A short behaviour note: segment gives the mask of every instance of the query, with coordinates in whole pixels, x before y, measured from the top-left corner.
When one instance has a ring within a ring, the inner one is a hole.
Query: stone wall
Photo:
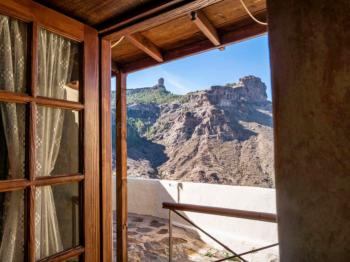
[[[282,262],[297,261],[349,261],[350,257],[350,91],[350,4],[348,0],[316,0],[268,0],[269,27],[274,109],[276,182],[279,223],[280,254]]]

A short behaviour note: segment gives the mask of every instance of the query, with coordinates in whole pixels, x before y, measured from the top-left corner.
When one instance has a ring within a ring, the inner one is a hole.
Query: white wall
[[[163,180],[149,180],[134,178],[128,178],[128,212],[154,216],[164,218],[168,218],[168,210],[162,209],[162,202],[174,202],[228,208],[272,213],[276,213],[275,196],[275,190],[263,188],[220,185],[200,183],[182,182]],[[236,251],[241,252],[278,242],[277,237],[277,224],[271,223],[203,214],[185,212],[184,214],[192,221],[216,237]],[[278,248],[272,248],[254,255],[253,261],[269,261],[278,254]],[[182,219],[174,215],[174,224],[186,225]],[[204,241],[211,242],[207,238],[200,234]],[[114,189],[116,188],[114,179]]]

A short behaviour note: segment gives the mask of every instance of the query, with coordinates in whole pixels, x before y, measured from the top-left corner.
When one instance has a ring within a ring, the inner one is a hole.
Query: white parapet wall
[[[162,209],[162,202],[170,202],[227,208],[270,213],[276,213],[276,201],[275,190],[265,188],[222,185],[162,180],[132,178],[128,177],[128,211],[132,213],[155,216],[155,217],[168,218],[168,210]],[[277,225],[274,223],[270,223],[250,220],[188,212],[184,212],[185,216],[237,252],[242,252],[278,242],[277,233]],[[278,246],[249,256],[250,261],[274,261],[278,256]],[[180,218],[173,214],[174,224],[187,227],[188,225]],[[215,244],[202,234],[198,232],[202,239],[211,244]],[[115,209],[115,197],[112,203]],[[114,178],[114,191],[115,189],[115,176]]]

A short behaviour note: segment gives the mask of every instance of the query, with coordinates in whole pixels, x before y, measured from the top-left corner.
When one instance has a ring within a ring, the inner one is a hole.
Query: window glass
[[[36,255],[38,260],[79,245],[80,217],[79,185],[78,183],[53,186],[44,186],[36,189],[35,207],[36,207],[35,215],[36,219],[35,227],[36,247]]]
[[[0,250],[1,248],[0,257],[0,261],[9,261],[8,258],[15,258],[10,261],[24,261],[25,226],[24,224],[26,220],[24,216],[25,216],[25,207],[24,203],[25,197],[23,190],[8,192],[4,193],[0,193]]]
[[[37,109],[37,120],[36,143],[36,176],[47,176],[61,174],[75,174],[79,172],[79,113],[78,111],[38,106]]]
[[[80,51],[79,44],[63,37],[48,31],[44,29],[40,29],[39,34],[38,65],[38,94],[41,96],[58,99],[62,99],[72,101],[79,101],[79,91],[80,69]]]
[[[26,23],[20,21],[6,16],[0,15],[0,91],[19,92],[26,92],[27,76],[27,32],[28,28]]]
[[[10,103],[0,102],[0,180],[11,179],[19,179],[25,177],[25,158],[26,132],[25,134],[26,126],[26,106],[21,104]]]

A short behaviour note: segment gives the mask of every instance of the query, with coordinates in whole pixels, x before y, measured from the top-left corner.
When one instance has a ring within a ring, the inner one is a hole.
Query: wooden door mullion
[[[26,233],[28,248],[28,261],[30,262],[34,262],[36,261],[36,257],[35,230],[35,201],[36,187],[34,186],[30,186],[27,190],[27,212],[28,216],[27,223],[27,235]]]
[[[39,106],[44,106],[58,108],[63,109],[67,109],[71,110],[80,111],[84,109],[84,105],[82,103],[78,102],[64,100],[47,97],[40,97],[42,96],[33,97],[26,94],[17,93],[6,91],[0,91],[0,101],[3,102],[13,103],[20,104],[26,104],[34,102],[35,103]]]
[[[35,227],[35,202],[36,188],[33,184],[28,188],[27,199],[27,213],[28,217],[27,222],[27,227],[28,255],[28,262],[35,262],[36,258],[36,250]],[[36,138],[37,116],[37,106],[35,102],[31,100],[30,104],[29,131],[29,180],[31,184],[35,180],[36,166]],[[37,97],[37,84],[38,62],[38,25],[36,21],[34,21],[31,28],[30,51],[30,75],[29,79],[30,83],[30,95],[35,98]]]
[[[28,250],[28,262],[34,262],[36,256],[35,251],[36,247],[35,240],[35,193],[36,189],[34,185],[31,184],[35,181],[36,163],[36,152],[35,148],[36,132],[36,103],[31,101],[30,105],[29,130],[29,177],[30,185],[27,190],[27,199],[26,197],[27,205],[27,233],[26,238],[27,236]]]
[[[37,118],[36,114],[37,106],[35,102],[31,102],[29,105],[29,139],[28,143],[29,157],[29,161],[28,165],[29,169],[29,176],[28,178],[31,183],[35,180],[36,164],[36,152],[35,148],[36,144],[35,142],[36,138],[36,124]]]

